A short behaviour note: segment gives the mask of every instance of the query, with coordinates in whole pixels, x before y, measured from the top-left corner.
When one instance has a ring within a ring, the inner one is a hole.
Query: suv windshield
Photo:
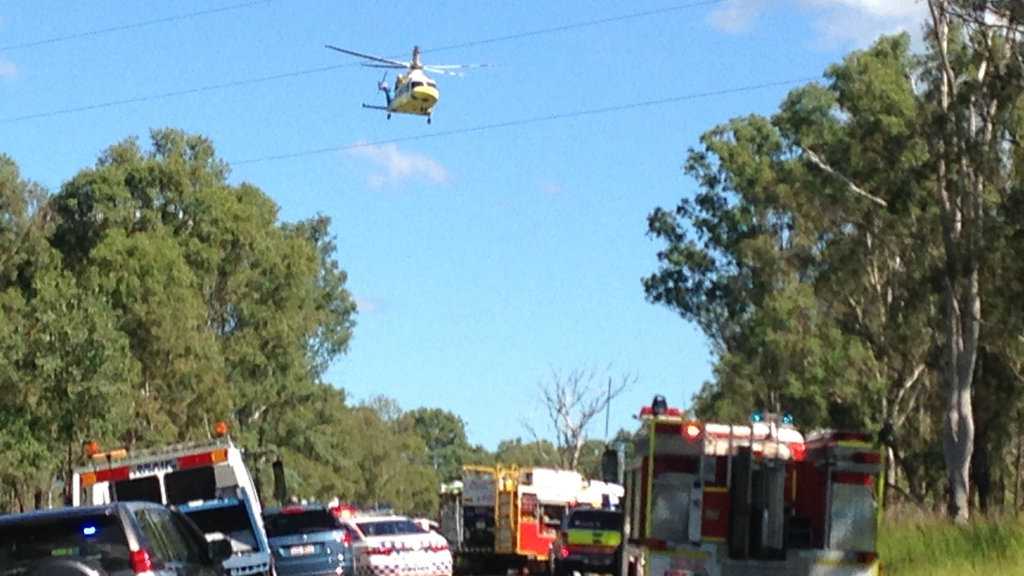
[[[325,510],[310,510],[299,513],[280,513],[265,515],[265,526],[267,534],[271,538],[291,535],[340,530],[341,528],[334,516]]]
[[[100,567],[107,572],[130,569],[128,544],[121,523],[117,517],[102,515],[84,515],[80,516],[49,518],[16,525],[0,526],[0,574],[18,574],[23,572],[26,564],[53,558],[72,558],[84,560]]]
[[[246,509],[240,501],[232,505],[201,509],[190,510],[182,507],[183,512],[194,522],[205,535],[208,541],[227,539],[231,544],[234,553],[252,552],[258,549],[257,541]]]
[[[393,520],[389,521],[362,522],[357,524],[360,531],[367,537],[390,535],[397,535],[425,533],[426,531],[410,520]]]
[[[596,530],[621,531],[623,523],[623,517],[621,513],[615,512],[590,510],[592,511],[579,510],[573,513],[570,517],[568,523],[569,528]]]

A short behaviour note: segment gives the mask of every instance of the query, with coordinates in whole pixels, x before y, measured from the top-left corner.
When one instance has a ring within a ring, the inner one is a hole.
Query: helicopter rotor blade
[[[464,75],[460,72],[443,69],[439,69],[429,66],[423,66],[423,70],[431,73],[444,75],[451,76],[462,76]]]
[[[485,67],[487,66],[475,64],[473,65],[424,65],[423,70],[433,73],[454,76],[463,76],[462,70]]]
[[[443,65],[435,64],[431,64],[427,65],[424,65],[424,68],[430,68],[438,70],[472,69],[489,67],[492,65],[486,64],[447,64]]]
[[[406,69],[409,67],[405,65],[390,64],[386,64],[368,63],[365,62],[360,64],[365,67],[377,68],[400,69]]]
[[[394,67],[408,67],[410,63],[380,57],[362,53],[326,44],[325,47],[339,52],[365,59],[390,65]]]

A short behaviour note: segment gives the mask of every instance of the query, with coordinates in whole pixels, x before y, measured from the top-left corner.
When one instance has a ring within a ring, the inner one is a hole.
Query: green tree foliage
[[[403,425],[412,429],[424,442],[428,451],[431,464],[438,477],[443,481],[449,481],[459,478],[463,464],[478,463],[466,461],[473,452],[467,438],[464,421],[458,416],[445,410],[434,408],[421,408],[404,413],[403,417],[406,421]]]
[[[124,431],[132,406],[131,388],[139,382],[139,365],[129,352],[127,339],[117,330],[114,312],[100,293],[85,286],[62,268],[60,255],[47,242],[49,212],[43,205],[45,196],[39,187],[21,180],[12,161],[0,156],[0,234],[5,238],[0,280],[0,413],[2,459],[7,466],[0,480],[9,496],[8,504],[26,508],[27,493],[49,488],[56,475],[64,477],[83,440],[93,438],[103,440],[113,439]]]
[[[534,466],[557,468],[561,468],[562,455],[554,444],[547,440],[540,439],[530,442],[525,442],[519,437],[513,439],[501,441],[497,447],[494,457],[496,462],[505,465],[516,465],[521,467]]]
[[[919,142],[908,134],[916,113],[907,82],[912,61],[906,36],[882,40],[869,51],[854,54],[828,72],[830,87],[812,85],[792,92],[776,116],[738,118],[703,135],[703,148],[691,151],[685,169],[702,186],[694,198],[685,198],[674,211],[655,210],[649,218],[650,232],[668,245],[659,255],[661,270],[644,280],[648,298],[675,308],[686,318],[696,321],[708,334],[720,359],[715,368],[716,379],[698,395],[697,413],[733,419],[744,418],[755,408],[790,409],[803,424],[879,428],[889,415],[878,409],[891,391],[901,388],[924,360],[932,342],[926,329],[932,302],[920,293],[928,273],[927,220],[913,198],[914,184],[906,175],[918,172],[923,156]],[[861,118],[879,106],[884,99],[883,113]],[[885,170],[896,150],[896,171]]]
[[[368,506],[384,506],[421,515],[431,515],[436,508],[440,479],[434,469],[425,443],[416,430],[412,419],[404,418],[397,404],[392,399],[378,397],[354,410],[361,441],[357,444],[355,458],[363,484],[354,500]]]

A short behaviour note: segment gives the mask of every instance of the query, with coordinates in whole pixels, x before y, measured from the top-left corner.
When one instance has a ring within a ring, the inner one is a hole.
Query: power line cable
[[[47,118],[126,105],[208,92],[322,73],[342,68],[356,66],[359,62],[351,62],[342,64],[310,68],[270,75],[249,78],[166,92],[135,96],[114,100],[53,110],[0,118],[0,125],[30,120]],[[684,3],[660,8],[616,16],[590,20],[485,39],[481,39],[424,50],[423,52],[434,52],[520,39],[538,35],[549,34],[610,23],[668,13],[690,8],[695,8],[724,2],[726,0],[702,0],[697,2]],[[235,5],[234,8],[270,1],[261,1]],[[218,10],[224,11],[233,7],[225,7]]]
[[[445,51],[520,39],[525,38],[568,31],[583,28],[669,13],[682,10],[720,4],[727,0],[702,0],[698,1],[680,4],[615,16],[522,32],[491,38],[477,40],[431,48],[422,50],[423,53]]]
[[[28,120],[46,118],[120,106],[128,104],[145,102],[238,87],[319,73],[357,65],[357,62],[340,64],[306,69],[271,75],[238,80],[161,93],[131,97],[92,104],[8,117],[0,118],[0,124],[5,124]]]
[[[116,32],[131,30],[166,23],[191,19],[208,15],[247,8],[254,6],[271,2],[273,0],[254,0],[225,6],[154,19],[141,21],[115,26],[51,37],[37,40],[3,46],[0,46],[0,52],[17,50],[45,45],[58,43]]]
[[[816,81],[818,78],[797,78],[711,91],[688,94],[611,106],[558,113],[477,126],[367,142],[313,149],[290,153],[271,155],[231,162],[228,163],[234,166],[290,159],[370,147],[458,135],[581,117],[599,115],[641,108],[657,106],[711,97],[728,95]]]

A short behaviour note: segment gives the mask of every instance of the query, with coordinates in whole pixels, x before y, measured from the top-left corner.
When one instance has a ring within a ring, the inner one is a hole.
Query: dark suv
[[[100,576],[128,576],[143,573],[154,576],[221,576],[220,561],[231,553],[225,544],[208,544],[194,524],[182,515],[157,504],[137,502],[120,502],[102,506],[65,508],[5,516],[0,516],[0,576]]]
[[[292,505],[265,511],[264,522],[278,576],[335,576],[345,574],[352,575],[351,535],[347,528],[324,505]]]
[[[549,570],[552,576],[567,576],[576,571],[583,573],[593,572],[617,575],[620,571],[619,563],[621,556],[623,521],[623,512],[618,510],[590,508],[583,507],[570,510],[563,519],[558,537],[552,547],[550,558]]]

